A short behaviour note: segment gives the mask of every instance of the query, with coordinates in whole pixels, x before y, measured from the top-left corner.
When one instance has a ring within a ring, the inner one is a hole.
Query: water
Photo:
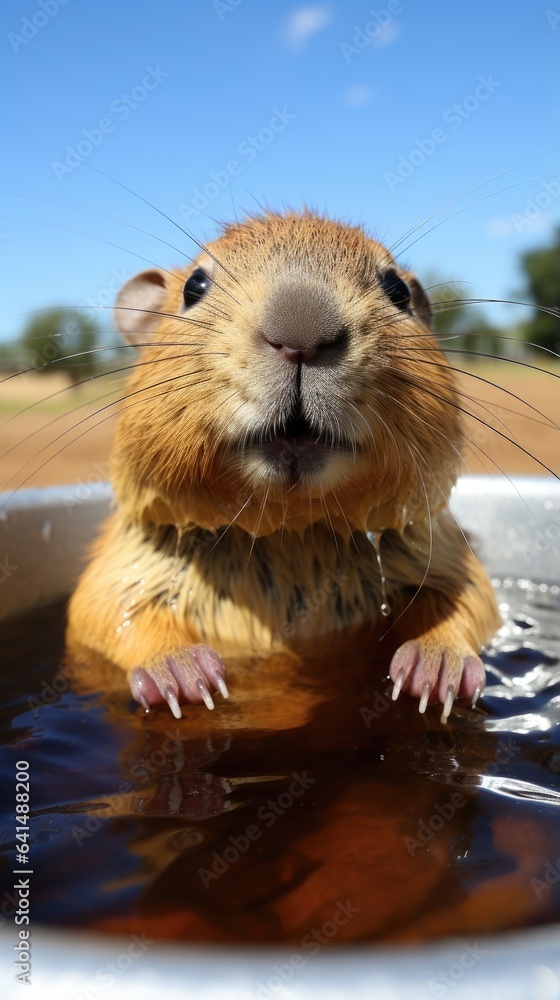
[[[386,677],[388,649],[376,665],[360,650],[299,673],[280,659],[230,672],[231,699],[211,713],[197,705],[178,722],[166,711],[146,714],[123,692],[110,690],[112,674],[104,668],[59,673],[63,644],[63,608],[51,608],[0,628],[3,662],[0,721],[3,786],[0,840],[3,882],[10,889],[15,855],[15,761],[29,760],[31,787],[30,857],[33,922],[119,933],[145,932],[154,938],[220,942],[312,942],[315,930],[334,942],[415,941],[527,926],[560,920],[560,591],[531,581],[501,580],[495,583],[508,622],[487,655],[488,686],[475,711],[460,705],[443,727],[438,706],[430,706],[423,717],[405,696],[392,704]],[[3,896],[2,919],[11,917],[9,897]]]
[[[387,601],[386,584],[386,580],[383,567],[380,548],[381,546],[381,539],[383,532],[368,532],[368,537],[373,545],[376,553],[376,558],[380,575],[381,591],[381,599],[380,610],[383,617],[388,617],[391,613],[391,607]]]

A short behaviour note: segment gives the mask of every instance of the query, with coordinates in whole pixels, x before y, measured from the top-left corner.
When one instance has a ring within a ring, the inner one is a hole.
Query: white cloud
[[[285,37],[288,47],[293,51],[303,51],[310,37],[317,33],[329,24],[333,16],[333,9],[331,4],[318,4],[299,8],[289,18],[285,26]]]
[[[381,47],[391,44],[400,35],[400,28],[398,23],[394,18],[385,25],[381,27],[379,31],[375,36],[373,40],[376,46]]]
[[[522,213],[513,213],[509,216],[496,217],[488,220],[485,226],[485,231],[489,238],[500,239],[528,232],[532,233],[545,232],[552,228],[554,220],[550,213],[542,211],[540,213],[531,217]]]
[[[351,107],[359,107],[371,102],[373,100],[374,94],[372,88],[364,84],[356,84],[346,89],[344,96],[347,104]]]
[[[507,237],[513,233],[513,226],[510,218],[506,216],[501,217],[496,217],[487,221],[485,225],[486,234],[491,238],[496,239]]]

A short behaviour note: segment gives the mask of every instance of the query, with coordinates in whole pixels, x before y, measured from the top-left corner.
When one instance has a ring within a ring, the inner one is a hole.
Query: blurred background
[[[308,207],[346,221],[362,224],[420,276],[438,305],[437,330],[453,365],[461,370],[470,445],[464,471],[560,472],[556,431],[560,321],[544,309],[560,308],[559,2],[392,0],[298,4],[284,0],[267,4],[251,0],[168,0],[117,5],[103,0],[15,0],[1,10],[4,156],[0,167],[0,256],[2,267],[0,376],[0,490],[58,482],[92,483],[106,478],[116,403],[125,390],[120,367],[134,362],[130,352],[120,349],[110,307],[121,284],[145,266],[177,267],[197,252],[190,235],[203,242],[215,235],[221,223],[263,208]],[[464,299],[488,300],[447,308],[445,302]]]

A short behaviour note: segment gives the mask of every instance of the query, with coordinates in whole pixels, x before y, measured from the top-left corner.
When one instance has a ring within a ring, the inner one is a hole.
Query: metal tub
[[[32,927],[32,986],[25,988],[13,981],[13,966],[17,927],[8,919],[0,933],[0,957],[4,998],[30,996],[48,1000],[114,998],[140,1000],[157,995],[166,1000],[240,1000],[244,997],[337,1000],[348,997],[366,1000],[418,1000],[443,993],[425,992],[425,983],[438,971],[450,969],[467,942],[464,938],[408,948],[385,946],[341,948],[310,958],[290,981],[271,980],[275,966],[286,966],[290,956],[290,947],[258,949],[195,947],[184,945],[153,945],[142,961],[142,971],[130,971],[109,982],[99,980],[99,969],[125,952],[131,941]],[[66,596],[71,590],[84,561],[84,553],[111,504],[110,487],[104,484],[93,486],[73,486],[24,491],[0,498],[0,567],[5,584],[1,590],[0,615],[1,619]],[[556,582],[560,581],[560,483],[548,478],[467,477],[459,482],[452,499],[452,508],[461,525],[478,538],[481,557],[493,575]],[[553,1000],[560,997],[560,924],[535,929],[486,937],[476,934],[476,943],[484,957],[446,990],[453,999]]]

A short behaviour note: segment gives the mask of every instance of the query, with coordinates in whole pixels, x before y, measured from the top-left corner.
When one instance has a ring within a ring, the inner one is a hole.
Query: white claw
[[[426,681],[422,694],[419,705],[419,713],[423,715],[426,710],[431,692],[431,685]]]
[[[391,696],[393,701],[397,700],[402,689],[403,684],[406,676],[404,670],[398,670],[397,676],[395,680]]]
[[[482,692],[482,687],[478,686],[475,691],[472,699],[471,706],[474,709]]]
[[[229,697],[229,692],[226,684],[223,678],[218,674],[215,675],[214,682],[218,690],[225,700]]]
[[[180,719],[182,716],[182,712],[177,699],[175,695],[172,691],[168,690],[166,693],[166,699],[170,709],[173,715],[176,719]]]
[[[201,680],[197,681],[197,686],[201,694],[201,696],[205,705],[209,710],[213,710],[215,706],[212,697],[205,684]]]
[[[441,723],[446,724],[452,709],[455,696],[455,692],[454,687],[450,685],[447,690],[442,712],[441,717]]]

